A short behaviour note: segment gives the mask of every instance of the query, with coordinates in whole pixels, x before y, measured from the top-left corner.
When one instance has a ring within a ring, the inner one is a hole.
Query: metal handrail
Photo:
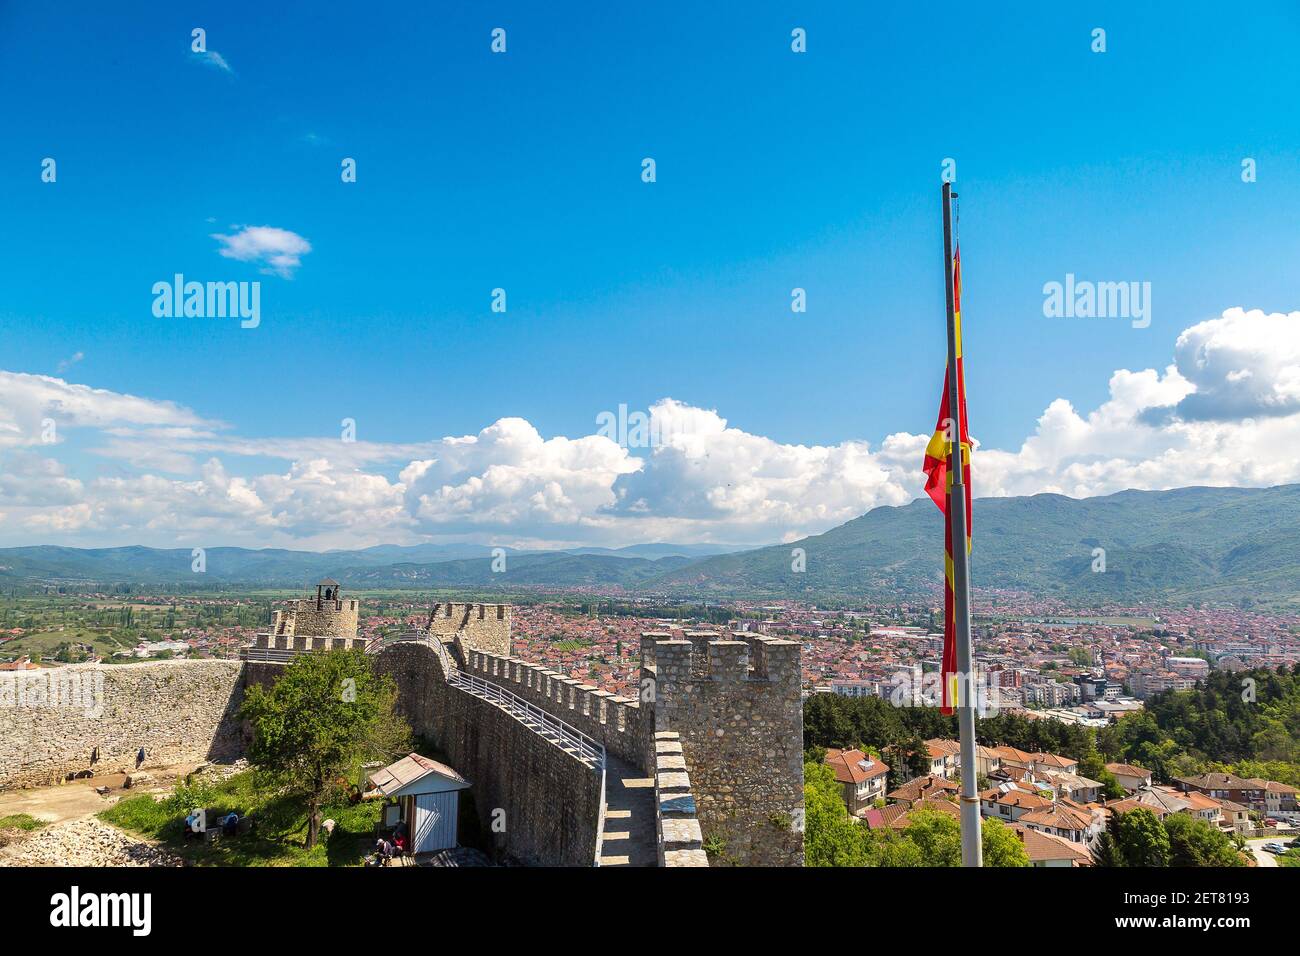
[[[448,683],[503,707],[540,736],[570,752],[575,752],[579,759],[592,762],[595,768],[603,772],[606,758],[603,744],[535,704],[515,694],[498,684],[462,670],[452,662],[444,642],[437,638],[416,631],[388,638],[385,643],[407,642],[424,644],[433,647],[440,657]]]
[[[485,699],[502,705],[538,734],[567,750],[576,750],[579,759],[592,761],[596,769],[603,770],[606,758],[604,745],[533,703],[513,693],[498,685],[473,674],[455,670],[449,676],[449,682]]]
[[[276,662],[290,662],[302,653],[290,649],[264,648],[253,646],[247,646],[240,649],[241,658],[245,660]]]

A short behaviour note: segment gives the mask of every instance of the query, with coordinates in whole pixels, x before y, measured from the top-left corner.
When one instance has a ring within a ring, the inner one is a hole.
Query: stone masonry
[[[435,640],[444,642],[462,669],[558,717],[655,780],[660,859],[668,866],[704,865],[703,847],[713,851],[713,864],[801,865],[803,860],[802,733],[799,644],[756,635],[689,632],[683,640],[664,633],[643,634],[641,699],[619,697],[538,665],[509,656],[509,607],[462,604],[436,606],[425,639],[391,643],[374,656],[376,669],[395,678],[401,708],[417,732],[430,739],[471,782],[483,834],[490,834],[499,856],[525,863],[593,865],[601,830],[601,775],[589,764],[549,742],[508,712],[448,681]],[[147,765],[239,757],[245,746],[244,729],[236,717],[246,685],[272,683],[286,664],[275,661],[182,660],[124,665],[85,664],[0,676],[0,788],[42,785],[91,768],[90,753],[99,748],[98,772],[133,767],[136,751],[144,746]],[[307,651],[352,639],[295,636]],[[334,615],[356,614],[331,597]]]
[[[713,865],[803,865],[803,746],[800,644],[741,632],[728,639],[706,632],[693,632],[680,641],[666,634],[645,634],[642,641],[642,670],[653,682],[653,731],[660,742],[666,733],[675,733],[689,778],[704,841],[715,849]]]
[[[593,866],[597,852],[597,836],[602,809],[601,775],[588,764],[547,741],[509,713],[484,700],[448,683],[437,651],[425,643],[412,641],[389,644],[375,656],[376,670],[391,677],[398,687],[400,708],[416,732],[435,743],[453,767],[471,782],[471,794],[482,834],[489,839],[498,858],[523,864]]]
[[[100,773],[134,768],[138,749],[145,748],[145,766],[236,757],[243,752],[242,726],[235,715],[243,699],[243,673],[240,661],[181,660],[118,665],[83,664],[0,675],[0,789],[50,784],[91,768]],[[98,748],[98,760],[92,767],[91,756]]]
[[[433,605],[424,630],[430,635],[450,642],[459,635],[465,646],[503,656],[509,656],[512,648],[511,633],[511,606],[499,604],[472,604],[441,603]]]

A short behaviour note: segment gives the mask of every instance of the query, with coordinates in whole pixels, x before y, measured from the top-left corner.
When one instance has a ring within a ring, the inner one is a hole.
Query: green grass
[[[0,817],[0,830],[7,829],[17,829],[27,831],[39,829],[47,825],[46,822],[24,813],[21,813]]]
[[[322,819],[335,819],[335,831],[327,841],[324,836],[310,852],[305,849],[307,822],[306,803],[299,797],[286,795],[261,783],[256,772],[250,770],[213,785],[199,781],[190,786],[179,784],[173,793],[159,800],[148,794],[126,799],[98,814],[102,820],[126,830],[157,841],[191,865],[224,866],[356,866],[372,847],[374,829],[381,813],[378,800],[351,805],[345,800],[325,806]],[[255,830],[242,836],[224,837],[212,844],[184,840],[184,817],[196,807],[207,808],[210,828],[217,817],[232,811],[255,822]]]
[[[578,651],[590,648],[594,645],[590,640],[580,639],[568,639],[552,641],[551,646],[555,650],[568,652],[573,651]]]

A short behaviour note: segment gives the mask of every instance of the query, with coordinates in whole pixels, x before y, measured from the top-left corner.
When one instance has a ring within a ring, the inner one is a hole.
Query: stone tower
[[[272,636],[303,637],[355,638],[358,630],[358,601],[354,599],[343,600],[339,583],[327,577],[317,584],[316,597],[297,600],[286,610],[275,612],[272,630]]]
[[[427,634],[449,643],[459,635],[463,644],[463,650],[480,650],[506,657],[512,655],[511,626],[511,606],[506,604],[438,603],[432,606],[425,628]]]
[[[644,735],[671,731],[678,734],[704,837],[722,848],[714,859],[746,865],[803,865],[803,721],[800,643],[740,632],[724,636],[712,632],[690,631],[681,640],[664,633],[642,634],[643,685],[652,681],[651,702],[654,717],[641,728]]]

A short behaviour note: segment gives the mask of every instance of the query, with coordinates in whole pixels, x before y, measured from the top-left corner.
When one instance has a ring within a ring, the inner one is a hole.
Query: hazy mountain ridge
[[[616,587],[647,594],[714,597],[745,596],[883,598],[933,593],[941,583],[943,516],[927,498],[903,506],[878,508],[822,534],[786,544],[718,554],[728,546],[656,544],[534,552],[506,549],[505,572],[494,571],[491,547],[470,544],[393,546],[320,553],[275,549],[211,548],[206,551],[206,570],[201,579],[191,570],[191,550],[132,547],[92,549],[40,546],[0,549],[0,584],[139,584],[304,587],[329,574],[353,588],[506,588],[515,585],[549,588]],[[1008,589],[1087,602],[1171,599],[1300,603],[1300,484],[1263,489],[1186,488],[1160,492],[1127,491],[1086,500],[1045,493],[1030,497],[978,499],[975,504],[972,579],[976,587]],[[806,571],[792,571],[793,549],[804,549]],[[1097,548],[1105,551],[1105,572],[1093,571]]]
[[[978,499],[973,506],[972,580],[976,587],[1015,589],[1041,595],[1096,600],[1189,599],[1220,600],[1265,599],[1300,603],[1300,484],[1263,489],[1188,488],[1159,492],[1126,491],[1103,497],[1075,499],[1049,493],[1030,497]],[[755,551],[706,559],[666,575],[653,585],[702,594],[736,593],[872,595],[930,590],[942,585],[942,513],[926,498],[904,506],[879,508],[823,534]],[[793,548],[804,549],[807,569],[801,573],[792,570]],[[1097,548],[1104,549],[1105,572],[1093,571]]]

